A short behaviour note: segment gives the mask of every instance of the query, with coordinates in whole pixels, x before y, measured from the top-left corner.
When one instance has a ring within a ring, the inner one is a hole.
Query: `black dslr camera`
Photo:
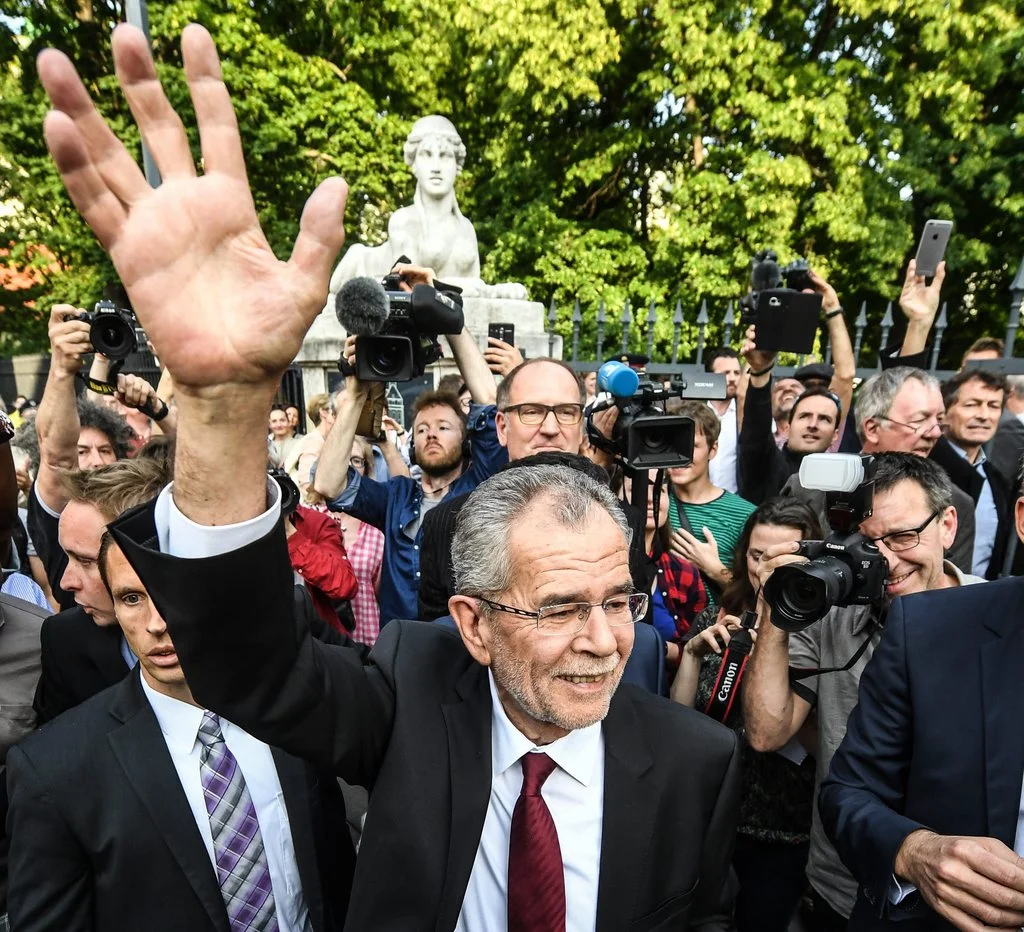
[[[629,366],[617,361],[610,361],[601,366],[598,372],[598,390],[611,393],[613,399],[597,402],[587,412],[587,437],[593,445],[615,455],[625,467],[635,470],[661,469],[689,465],[692,461],[694,438],[694,422],[690,417],[667,414],[663,409],[664,400],[674,397],[682,397],[686,388],[659,389],[645,377],[643,381]],[[610,440],[593,425],[593,414],[617,405],[619,411]]]
[[[464,326],[461,294],[458,289],[438,283],[434,286],[417,283],[410,292],[401,290],[401,276],[389,273],[382,281],[388,309],[385,322],[377,334],[359,336],[356,342],[355,368],[358,379],[369,381],[406,381],[421,376],[427,366],[441,358],[443,351],[437,339],[439,334],[459,334]]]
[[[874,457],[842,454],[813,454],[805,457],[800,470],[800,482],[806,488],[825,490],[831,532],[825,541],[800,541],[800,554],[809,558],[809,563],[780,565],[772,574],[764,586],[764,596],[772,610],[771,622],[785,631],[799,631],[820,619],[833,607],[878,602],[884,599],[888,566],[878,547],[858,532],[858,525],[871,514],[874,482]]]
[[[96,303],[92,312],[83,312],[76,317],[90,324],[90,341],[95,350],[111,360],[123,360],[137,350],[136,319],[131,311],[118,307],[111,301],[103,300]]]
[[[297,509],[300,501],[300,492],[297,486],[284,469],[279,467],[268,467],[267,473],[278,485],[281,491],[281,508],[283,516],[287,517]]]

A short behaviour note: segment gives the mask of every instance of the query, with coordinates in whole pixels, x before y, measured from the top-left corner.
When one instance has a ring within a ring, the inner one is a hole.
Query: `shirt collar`
[[[140,671],[140,680],[144,693],[152,708],[170,751],[185,755],[191,753],[195,744],[204,713],[203,709],[158,692],[150,686]]]
[[[579,783],[587,787],[595,775],[602,747],[601,722],[571,732],[563,737],[545,746],[537,746],[518,730],[509,719],[501,703],[492,672],[488,668],[488,679],[492,702],[492,773],[496,776],[502,774],[517,762],[527,753],[537,751],[545,753],[563,770]]]
[[[968,460],[969,464],[975,468],[979,468],[985,463],[987,459],[983,446],[979,450],[977,459],[972,463]],[[967,460],[967,453],[957,444],[953,441],[949,439],[949,443],[953,450],[964,459]]]

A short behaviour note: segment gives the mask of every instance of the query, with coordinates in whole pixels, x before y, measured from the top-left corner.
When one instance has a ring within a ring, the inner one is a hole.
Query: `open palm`
[[[136,313],[180,388],[197,390],[225,384],[274,381],[293,359],[308,326],[322,306],[332,264],[344,240],[341,224],[347,190],[341,178],[325,181],[307,201],[291,258],[286,262],[276,259],[260,228],[247,181],[238,128],[211,37],[203,28],[189,25],[182,37],[182,52],[201,136],[204,174],[197,176],[183,125],[162,92],[143,33],[130,26],[118,26],[112,44],[119,81],[164,179],[158,190],[150,188],[133,159],[96,110],[69,59],[50,49],[39,56],[39,75],[55,107],[45,123],[46,140],[72,199],[112,258]]]

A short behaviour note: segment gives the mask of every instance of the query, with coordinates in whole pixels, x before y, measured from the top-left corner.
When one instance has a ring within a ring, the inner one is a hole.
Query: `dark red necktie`
[[[515,807],[511,824],[508,875],[508,932],[565,932],[566,907],[563,863],[556,828],[549,809],[541,794],[541,788],[557,765],[546,754],[530,752],[522,757],[523,783],[521,792]]]

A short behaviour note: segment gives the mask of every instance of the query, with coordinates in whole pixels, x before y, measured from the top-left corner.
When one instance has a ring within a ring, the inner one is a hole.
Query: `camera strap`
[[[791,681],[798,681],[825,674],[849,671],[864,654],[870,644],[878,623],[872,623],[866,636],[854,654],[843,666],[822,668],[801,668],[791,667],[789,675]]]
[[[116,382],[117,377],[124,365],[124,360],[116,360],[111,363],[107,381],[100,381],[80,372],[75,375],[89,390],[97,394],[108,396],[114,395],[118,389]],[[156,410],[148,401],[142,405],[132,405],[125,403],[127,407],[135,408],[155,421],[159,422],[166,418],[169,413],[169,405],[163,399],[159,399],[162,405],[162,409]]]
[[[723,654],[718,675],[714,684],[711,696],[703,712],[723,724],[727,724],[739,694],[742,678],[754,644],[751,632],[757,620],[755,613],[748,611],[741,616],[742,627],[733,633]]]

